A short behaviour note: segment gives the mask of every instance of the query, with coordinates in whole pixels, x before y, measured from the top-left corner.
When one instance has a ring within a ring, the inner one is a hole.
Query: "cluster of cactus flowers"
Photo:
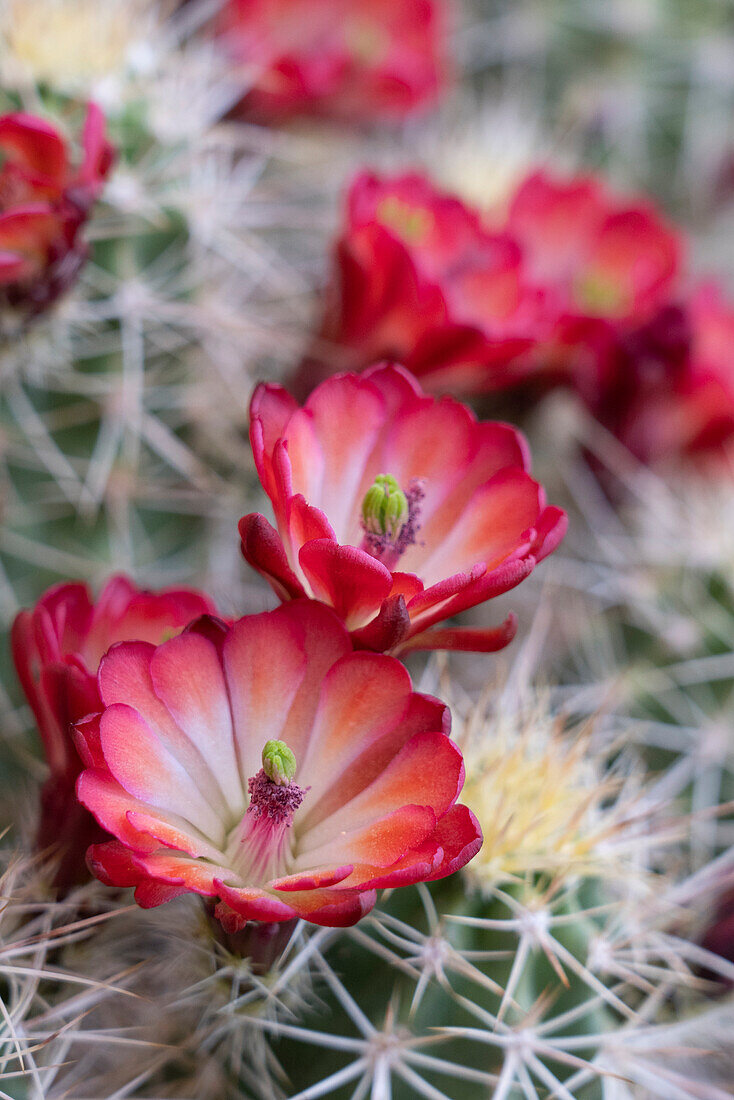
[[[257,507],[252,465],[275,521],[253,510],[239,520],[241,553],[282,605],[261,613],[264,587],[182,587],[175,565],[166,584],[144,587],[120,573],[97,585],[63,580],[14,617],[11,642],[17,677],[43,746],[47,770],[36,809],[23,812],[31,843],[7,848],[0,933],[6,1096],[315,1097],[662,1097],[726,1096],[728,1016],[720,994],[734,979],[731,909],[732,862],[724,818],[733,770],[724,703],[686,693],[705,659],[710,683],[734,675],[720,651],[733,592],[721,554],[703,555],[693,586],[655,571],[650,515],[582,489],[612,454],[618,483],[630,483],[629,463],[714,455],[718,471],[688,463],[694,495],[707,486],[722,500],[721,464],[731,428],[727,306],[719,289],[684,285],[681,236],[646,200],[620,200],[596,177],[564,180],[540,170],[519,183],[499,208],[472,208],[417,173],[391,178],[363,172],[352,185],[319,327],[290,385],[298,352],[250,400],[250,455],[226,453],[247,419],[244,408],[171,419],[162,455],[181,476],[189,509],[217,522],[205,538],[237,546],[235,508]],[[86,337],[120,324],[124,375],[138,362],[138,396],[161,386],[145,357],[188,353],[183,401],[197,402],[211,353],[219,380],[233,385],[231,349],[245,333],[263,341],[259,307],[240,324],[206,297],[237,286],[227,218],[197,221],[176,164],[203,166],[216,141],[207,125],[180,130],[154,115],[117,115],[118,152],[106,140],[101,110],[87,107],[80,156],[68,156],[54,124],[16,111],[6,116],[1,223],[31,196],[47,217],[4,239],[13,369],[34,341],[54,338],[55,313],[78,303]],[[271,126],[307,115],[339,122],[392,121],[430,106],[443,81],[446,15],[439,3],[351,4],[342,23],[318,0],[247,4],[231,1],[214,20],[183,4],[178,27],[201,26],[201,47],[231,65],[213,109]],[[576,530],[542,593],[529,575],[563,540],[567,518],[530,474],[529,444],[514,426],[479,417],[453,394],[537,395],[567,388],[628,449],[610,450],[591,427],[567,470]],[[205,256],[194,282],[172,291],[163,327],[151,327],[140,295],[117,313],[105,301],[124,291],[142,220],[169,203],[174,212],[153,261]],[[249,128],[233,159],[217,160],[223,187],[246,205],[248,161]],[[412,658],[416,651],[477,653],[484,697],[462,687],[461,657]],[[23,412],[48,465],[64,454],[17,392],[10,412]],[[537,680],[539,656],[559,620],[571,636]],[[597,655],[627,647],[629,666],[584,669],[593,638]],[[58,154],[52,185],[33,161],[45,144]],[[91,208],[117,156],[104,222]],[[663,512],[660,485],[642,477],[634,491]],[[651,555],[623,563],[622,524],[634,551],[652,540]],[[126,473],[160,476],[124,447]],[[688,667],[685,631],[698,615],[702,626]],[[289,288],[276,270],[264,296]],[[208,581],[222,557],[208,546]],[[165,82],[164,66],[135,89]],[[106,508],[110,492],[103,476],[96,492]],[[638,597],[646,567],[654,592]],[[96,265],[106,279],[84,285]]]
[[[357,175],[348,190],[344,223],[334,250],[333,274],[319,337],[298,376],[305,387],[345,360],[358,370],[385,356],[399,359],[433,392],[485,393],[570,387],[598,421],[645,463],[667,463],[692,454],[719,459],[734,430],[734,406],[728,352],[734,321],[734,308],[716,283],[693,284],[684,266],[684,236],[646,199],[618,197],[596,176],[563,177],[538,169],[519,181],[498,206],[474,207],[439,189],[426,175],[413,173],[399,176]]]
[[[405,371],[385,365],[363,376],[343,375],[324,381],[301,410],[281,389],[258,390],[253,398],[252,423],[257,466],[276,508],[280,536],[259,514],[241,520],[244,553],[267,575],[285,608],[228,623],[217,616],[208,597],[190,592],[137,593],[122,577],[110,581],[95,607],[83,585],[60,586],[16,619],[12,638],[16,667],[44,737],[52,778],[45,802],[44,836],[63,834],[73,781],[79,801],[115,840],[92,846],[86,857],[95,874],[110,885],[135,886],[140,905],[158,905],[189,889],[215,901],[217,918],[232,931],[248,922],[302,918],[326,925],[352,924],[375,904],[375,888],[438,879],[465,865],[481,845],[481,830],[468,808],[456,804],[465,775],[461,756],[448,736],[445,707],[412,691],[402,665],[392,653],[418,647],[497,649],[512,640],[514,620],[490,631],[427,628],[519,584],[564,535],[565,515],[545,505],[542,488],[526,473],[527,451],[519,432],[502,424],[479,423],[457,402],[426,397]],[[267,754],[280,744],[293,764],[280,773]],[[456,471],[430,440],[450,441]]]

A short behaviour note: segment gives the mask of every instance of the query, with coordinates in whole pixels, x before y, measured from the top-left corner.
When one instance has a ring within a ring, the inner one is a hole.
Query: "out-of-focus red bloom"
[[[714,921],[703,937],[702,944],[704,948],[722,957],[730,963],[734,963],[734,890],[729,890],[719,901]],[[728,984],[734,985],[734,982],[730,980]]]
[[[680,234],[666,224],[651,204],[643,200],[627,201],[611,194],[599,179],[585,176],[562,181],[541,170],[526,178],[512,196],[504,229],[521,245],[532,280],[553,290],[559,312],[572,316],[601,319],[616,323],[642,323],[667,301],[680,270],[682,247]]]
[[[309,385],[333,372],[337,363],[359,370],[383,358],[402,362],[429,390],[477,391],[503,388],[514,383],[523,372],[521,357],[549,333],[552,319],[544,291],[528,281],[520,247],[507,233],[489,233],[482,225],[478,214],[458,199],[435,190],[427,179],[415,173],[386,180],[365,172],[355,179],[348,194],[346,224],[336,246],[334,275],[317,353],[303,367],[303,380]]]
[[[113,162],[113,149],[104,137],[104,119],[97,105],[89,104],[82,137],[83,154],[81,164],[73,167],[67,144],[55,128],[42,119],[20,112],[0,116],[0,303],[33,314],[45,308],[73,282],[87,254],[80,232]]]
[[[269,613],[245,617],[226,629],[209,618],[157,647],[140,642],[115,645],[99,666],[99,690],[104,710],[77,726],[80,750],[87,766],[76,785],[79,799],[118,840],[90,848],[90,866],[105,883],[135,887],[140,906],[155,906],[186,892],[220,900],[215,913],[229,932],[251,920],[274,922],[300,917],[321,925],[352,925],[374,906],[376,889],[442,878],[466,864],[481,846],[481,832],[470,810],[456,803],[465,778],[461,754],[448,735],[448,710],[437,700],[413,692],[407,672],[395,658],[353,651],[347,630],[331,610],[312,601],[299,601]]]
[[[251,440],[259,475],[275,511],[277,531],[258,513],[240,520],[243,555],[284,601],[306,595],[332,605],[360,645],[374,650],[445,649],[495,650],[508,643],[515,632],[513,617],[494,630],[429,629],[437,623],[514,587],[561,541],[567,519],[562,511],[546,506],[543,488],[528,475],[528,451],[522,435],[506,424],[477,422],[470,410],[452,399],[427,397],[412,377],[401,368],[384,365],[362,373],[339,375],[326,380],[313,392],[302,409],[281,386],[260,385],[251,403]]]
[[[649,463],[675,463],[686,457],[707,463],[721,459],[734,438],[734,369],[731,364],[734,345],[734,307],[726,302],[719,287],[711,283],[700,286],[682,305],[666,307],[620,344],[609,383],[589,403],[593,412],[638,458]]]
[[[336,7],[327,0],[227,0],[218,25],[233,56],[241,63],[248,88],[242,106],[248,113],[269,120],[279,120],[306,113],[368,122],[377,117],[400,118],[433,104],[444,80],[443,57],[446,34],[443,0],[344,0]]]
[[[38,845],[42,850],[54,846],[60,861],[56,884],[63,888],[83,877],[86,847],[99,833],[90,817],[75,801],[74,785],[81,766],[72,735],[73,723],[100,708],[96,674],[102,656],[114,642],[131,639],[156,643],[180,631],[196,617],[215,610],[210,600],[198,592],[176,588],[155,593],[137,589],[126,577],[118,576],[109,580],[95,603],[85,584],[59,584],[45,593],[33,609],[21,610],[13,624],[11,640],[14,663],[25,695],[35,716],[51,775],[44,787]]]

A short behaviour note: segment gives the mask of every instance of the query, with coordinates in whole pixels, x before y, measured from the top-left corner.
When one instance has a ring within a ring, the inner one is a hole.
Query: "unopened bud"
[[[278,740],[267,740],[262,752],[262,766],[265,773],[270,780],[280,786],[284,786],[290,783],[296,773],[296,756],[284,741]]]

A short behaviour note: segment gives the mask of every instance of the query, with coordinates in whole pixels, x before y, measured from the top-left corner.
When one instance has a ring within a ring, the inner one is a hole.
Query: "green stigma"
[[[409,515],[409,505],[405,494],[394,477],[388,474],[379,474],[365,496],[362,505],[362,516],[365,530],[371,534],[387,536],[393,542],[397,539]]]
[[[284,741],[278,740],[267,740],[262,752],[262,767],[267,777],[278,786],[286,786],[293,780],[296,770],[296,756]]]

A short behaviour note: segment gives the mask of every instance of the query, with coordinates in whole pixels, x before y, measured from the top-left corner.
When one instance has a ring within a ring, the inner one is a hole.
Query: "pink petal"
[[[317,847],[298,854],[296,866],[306,872],[310,867],[349,862],[354,865],[368,864],[377,867],[388,867],[396,863],[410,850],[421,844],[434,832],[436,825],[436,816],[428,806],[406,805],[377,821],[372,821],[348,832],[340,832],[338,836]]]
[[[135,886],[140,882],[141,872],[133,861],[132,852],[118,841],[110,841],[90,846],[87,853],[87,861],[93,875],[106,885],[128,887]]]
[[[272,468],[272,454],[276,442],[283,434],[285,426],[289,418],[298,407],[296,402],[284,388],[278,385],[262,383],[256,389],[251,400],[250,409],[250,438],[257,469],[265,490],[272,499],[274,484]]]
[[[345,805],[320,823],[299,836],[298,855],[303,855],[328,841],[340,832],[355,830],[369,823],[378,821],[394,811],[408,805],[428,806],[439,817],[453,804],[463,784],[464,770],[461,754],[455,745],[443,733],[417,733],[401,750],[371,784]]]
[[[353,518],[361,503],[358,493],[362,484],[365,466],[384,421],[384,402],[375,384],[357,375],[343,375],[327,380],[309,397],[303,415],[312,418],[314,432],[323,455],[323,475],[319,494],[309,493],[299,480],[299,454],[292,432],[299,417],[295,415],[288,431],[289,449],[294,475],[294,492],[303,491],[310,503],[324,510],[339,540],[347,542],[347,533],[352,527]]]
[[[215,879],[214,886],[217,894],[227,906],[244,919],[268,922],[290,920],[300,915],[290,903],[290,897],[283,901],[274,894],[261,889],[232,886],[226,883],[225,876],[221,879]],[[307,891],[305,896],[309,897],[318,896],[321,891]],[[221,920],[218,906],[216,915]]]
[[[101,698],[105,705],[125,704],[134,708],[167,751],[172,754],[189,776],[194,777],[201,792],[210,805],[218,805],[222,799],[221,789],[206,760],[195,745],[178,726],[167,708],[154,691],[150,670],[151,662],[155,649],[147,642],[124,642],[113,646],[101,662],[98,677]]]
[[[242,785],[260,769],[263,745],[270,739],[281,739],[288,715],[307,670],[304,648],[304,632],[298,618],[286,607],[268,613],[243,618],[232,626],[224,642],[223,655],[224,670],[230,699]]]
[[[139,866],[135,856],[116,841],[91,846],[88,852],[87,859],[91,872],[106,885],[135,887],[135,900],[143,908],[151,908],[165,903],[187,892],[187,887],[172,885],[148,879]]]
[[[535,558],[529,554],[525,557],[510,559],[488,574],[480,567],[467,574],[460,574],[434,586],[413,600],[409,606],[414,634],[422,633],[434,624],[503,594],[516,586],[532,572],[535,566]]]
[[[329,927],[346,927],[356,923],[373,908],[377,897],[374,891],[355,892],[351,891],[340,892],[338,887],[286,893],[287,903],[276,895],[260,891],[231,888],[220,882],[216,883],[222,900],[234,910],[250,920],[273,921],[290,919],[300,917],[313,923]]]
[[[218,846],[224,842],[224,820],[203,797],[198,787],[188,772],[165,747],[137,711],[124,704],[115,704],[106,709],[100,720],[101,745],[108,766],[114,778],[134,797],[152,807],[171,812],[190,822]]]
[[[417,650],[447,650],[473,652],[495,652],[507,646],[513,639],[517,630],[517,617],[511,613],[503,623],[493,628],[450,628],[426,631],[413,636],[399,647],[400,655]]]
[[[104,654],[114,643],[130,640],[157,644],[181,630],[191,621],[204,614],[216,614],[216,609],[211,601],[201,593],[190,589],[169,589],[157,592],[139,590],[126,576],[116,576],[107,582],[96,603],[84,646],[84,653],[91,667],[96,667]]]
[[[173,900],[189,892],[186,885],[175,886],[149,879],[143,879],[136,887],[134,896],[137,904],[143,909],[154,908]]]
[[[394,649],[407,635],[410,629],[410,619],[403,595],[391,595],[383,603],[378,616],[364,627],[352,633],[352,640],[355,647],[380,652]]]
[[[500,470],[510,466],[517,466],[530,472],[530,453],[527,441],[522,433],[512,425],[501,422],[490,421],[477,423],[475,430],[476,453],[472,466],[472,472],[481,470],[482,482]]]
[[[304,545],[299,552],[299,562],[315,597],[332,606],[345,623],[349,629],[359,629],[378,614],[383,601],[390,593],[392,585],[392,577],[388,569],[369,554],[351,546],[342,546],[329,539],[318,539]]]
[[[65,184],[68,166],[66,145],[54,127],[36,116],[19,112],[0,116],[0,147],[11,160],[33,173],[53,181],[60,186]]]
[[[361,373],[364,378],[371,381],[377,386],[384,401],[384,412],[386,419],[395,417],[404,408],[408,407],[424,395],[419,383],[411,373],[403,367],[397,364],[388,362],[374,365]]]
[[[144,854],[136,854],[134,858],[136,864],[145,877],[170,885],[184,887],[180,892],[194,892],[206,897],[217,897],[218,891],[216,883],[219,876],[232,874],[227,868],[216,862],[207,862],[189,857],[184,854],[158,848],[155,852]]]
[[[408,885],[422,881],[431,881],[445,877],[466,865],[481,848],[482,836],[477,820],[468,808],[462,805],[455,805],[439,820],[434,831],[424,842],[409,852],[392,866],[381,870],[379,866],[369,865],[356,866],[351,876],[339,885],[343,888],[351,887],[366,888],[391,888]]]
[[[325,456],[314,427],[312,415],[306,409],[298,408],[290,418],[285,429],[287,435],[280,440],[273,453],[275,459],[277,446],[284,447],[288,462],[288,480],[274,468],[274,482],[279,502],[273,501],[277,516],[288,495],[301,494],[312,504],[322,508],[322,489],[325,465]]]
[[[107,770],[102,750],[99,726],[101,714],[97,713],[89,716],[75,724],[73,731],[74,741],[79,757],[86,768],[99,768]]]
[[[449,709],[441,701],[422,694],[413,693],[403,714],[392,728],[387,728],[383,736],[378,739],[365,738],[361,753],[352,759],[341,772],[331,771],[329,786],[318,800],[310,799],[302,809],[299,824],[299,835],[303,835],[346,804],[377,778],[403,747],[418,733],[441,731],[448,736],[450,732],[451,719]]]
[[[325,538],[335,540],[335,535],[332,527],[326,515],[319,509],[309,505],[301,494],[297,494],[289,499],[286,508],[286,525],[293,554],[296,558],[299,549],[304,543],[317,539]]]
[[[180,635],[158,647],[151,658],[150,673],[155,693],[168,709],[178,726],[206,759],[223,793],[232,814],[239,817],[246,803],[245,792],[240,779],[232,722],[223,670],[216,647],[206,639],[193,633]]]
[[[310,788],[300,815],[304,817],[307,806],[315,805],[336,778],[369,748],[394,729],[406,711],[413,688],[407,672],[401,664],[393,658],[366,652],[358,652],[345,656],[333,666],[324,679],[321,691],[321,699],[307,751],[299,769],[299,783]]]
[[[61,583],[50,588],[39,601],[34,616],[36,625],[35,639],[42,661],[57,660],[63,653],[81,652],[93,615],[93,604],[87,585],[75,583],[69,584]]]
[[[432,874],[431,880],[439,879],[453,873],[468,863],[481,848],[483,839],[480,825],[472,811],[463,804],[452,806],[439,821],[434,836],[443,849],[443,858],[441,864]]]
[[[333,610],[314,601],[300,600],[291,603],[281,610],[296,623],[302,632],[302,644],[306,659],[306,673],[291,705],[281,735],[301,763],[305,758],[324,681],[328,671],[333,665],[352,650],[349,636],[343,624]]]
[[[42,666],[38,683],[30,700],[38,723],[48,764],[54,774],[76,774],[79,769],[79,762],[75,748],[73,733],[73,724],[82,717],[100,709],[100,704],[95,677],[70,662],[72,658],[66,658],[63,662]]]
[[[15,207],[0,214],[0,249],[4,252],[20,252],[37,265],[46,263],[46,253],[55,239],[64,232],[64,216],[49,203],[37,202]]]
[[[164,847],[173,849],[193,858],[201,858],[220,863],[223,857],[221,852],[207,841],[201,834],[196,833],[181,819],[175,820],[170,817],[166,820],[159,815],[128,809],[127,814],[128,821],[135,830],[150,837]]]
[[[352,864],[343,866],[314,870],[307,873],[296,873],[284,878],[272,881],[269,885],[270,889],[286,892],[301,891],[319,889],[332,886],[342,881],[352,873]]]
[[[441,579],[469,569],[476,563],[486,564],[488,572],[511,554],[516,553],[525,540],[525,532],[535,524],[544,505],[543,489],[521,469],[511,467],[501,471],[475,492],[461,515],[424,564],[421,575],[427,587]]]
[[[413,574],[400,572],[392,572],[393,585],[391,591],[391,598],[399,594],[403,596],[407,603],[424,590],[423,582],[419,578]]]
[[[556,549],[565,535],[568,525],[568,517],[562,510],[555,507],[546,507],[535,524],[536,536],[532,550],[536,561],[541,561]]]
[[[0,285],[6,285],[18,281],[23,278],[32,273],[33,266],[25,256],[15,252],[0,250]]]
[[[83,129],[82,140],[84,159],[80,173],[80,181],[87,189],[92,198],[96,197],[113,163],[115,156],[113,148],[105,138],[105,116],[96,104],[89,102]]]
[[[278,597],[283,601],[305,595],[302,584],[291,568],[282,542],[278,533],[261,514],[251,514],[243,517],[239,522],[242,554],[247,562],[268,581]]]
[[[141,833],[131,825],[128,814],[132,810],[149,811],[149,807],[143,802],[133,797],[105,770],[94,768],[81,772],[76,785],[76,797],[88,809],[103,828],[121,841],[129,848],[139,851],[150,851],[158,847],[158,843],[151,837]]]

